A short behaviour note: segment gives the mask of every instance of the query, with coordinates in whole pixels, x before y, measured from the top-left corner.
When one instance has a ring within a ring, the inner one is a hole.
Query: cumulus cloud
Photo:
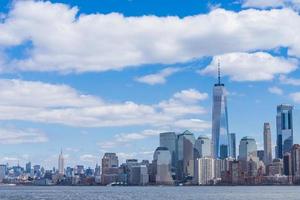
[[[206,99],[207,94],[193,89],[184,90],[177,93],[168,100],[161,101],[155,104],[139,104],[132,102],[127,102],[113,103],[107,102],[98,97],[84,94],[66,85],[51,84],[40,82],[18,80],[2,79],[0,82],[0,120],[18,120],[48,123],[56,123],[78,127],[102,127],[136,125],[144,125],[159,126],[171,124],[175,121],[181,119],[185,119],[192,115],[199,115],[203,114],[207,111],[199,105],[200,101]]]
[[[288,85],[299,86],[300,86],[300,79],[293,78],[285,76],[286,75],[283,75],[279,76],[280,83]]]
[[[300,56],[300,40],[298,36],[300,29],[300,18],[297,12],[290,9],[258,10],[251,9],[238,12],[229,11],[221,9],[215,9],[207,14],[203,14],[181,18],[173,16],[163,17],[152,16],[126,17],[119,13],[103,14],[78,14],[78,8],[63,4],[40,1],[17,1],[0,24],[0,45],[1,49],[18,46],[30,42],[29,47],[25,49],[25,58],[9,58],[1,64],[3,70],[47,71],[72,72],[119,70],[125,67],[136,66],[143,64],[156,63],[171,64],[179,62],[185,62],[195,58],[200,58],[204,56],[213,56],[233,52],[244,52],[273,49],[280,47],[287,47],[289,55]]]
[[[0,128],[0,144],[15,144],[34,143],[40,143],[47,142],[48,140],[48,138],[45,133],[41,132],[40,130],[32,129],[26,129],[6,128]]]
[[[217,75],[217,65],[218,61],[221,61],[221,70],[223,75],[229,76],[231,80],[236,81],[261,81],[272,80],[275,75],[282,74],[287,74],[297,69],[297,60],[291,58],[287,59],[279,57],[274,57],[269,54],[264,52],[248,53],[236,52],[238,53],[231,53],[215,56],[210,64],[204,69],[199,72],[202,74],[208,74]]]
[[[283,90],[280,88],[275,86],[273,87],[268,88],[268,91],[273,94],[280,95],[284,94],[283,93]]]
[[[166,78],[174,74],[175,73],[179,72],[182,69],[178,68],[166,68],[161,71],[157,73],[153,74],[151,74],[139,77],[136,78],[136,81],[143,83],[150,84],[148,85],[164,84],[166,82]]]

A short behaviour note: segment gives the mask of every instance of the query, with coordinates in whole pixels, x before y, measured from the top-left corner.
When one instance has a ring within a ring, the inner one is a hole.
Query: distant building
[[[194,148],[195,150],[195,159],[198,158],[206,157],[210,157],[211,155],[211,140],[206,136],[199,136],[195,142]]]
[[[160,133],[160,147],[166,147],[170,151],[171,157],[171,168],[173,173],[175,174],[177,165],[177,157],[178,159],[177,150],[177,136],[175,132],[163,132],[165,133]]]
[[[292,158],[291,153],[285,153],[283,159],[283,167],[284,175],[288,176],[292,176]]]
[[[6,175],[7,166],[5,165],[0,165],[0,183],[2,183]]]
[[[62,151],[61,152],[58,159],[58,173],[62,175],[64,174],[64,157]]]
[[[247,172],[248,168],[248,166],[247,162],[251,161],[250,160],[258,162],[257,153],[257,145],[255,139],[251,137],[243,137],[240,142],[239,149],[239,159],[241,162],[241,167],[244,172]]]
[[[291,156],[292,156],[292,174],[295,178],[299,179],[300,177],[300,146],[299,144],[295,144],[294,146],[293,144]]]
[[[289,105],[278,105],[277,108],[276,127],[277,125],[277,158],[283,159],[282,158],[285,153],[290,151],[293,145],[293,106]]]
[[[264,153],[265,155],[264,150],[258,150],[257,152],[257,156],[259,160],[260,161],[264,161]]]
[[[230,147],[230,157],[236,159],[236,134],[234,133],[230,133],[229,137]]]
[[[116,182],[118,178],[119,169],[118,168],[118,158],[116,154],[114,153],[105,153],[102,159],[102,168],[101,183],[105,185],[107,185],[111,183]]]
[[[231,151],[230,149],[229,138],[228,118],[227,101],[227,92],[223,83],[221,83],[220,72],[220,67],[218,64],[218,82],[214,85],[213,92],[213,96],[212,119],[212,154],[213,158],[217,159],[218,158],[223,159],[228,157]]]
[[[155,150],[153,158],[153,163],[155,168],[156,174],[155,176],[156,184],[164,184],[168,185],[173,184],[173,181],[171,173],[171,155],[169,151],[166,147],[159,147]]]
[[[31,172],[31,162],[27,162],[29,163],[26,163],[26,168],[25,166],[26,173],[30,174]]]
[[[194,134],[188,131],[186,131],[179,135],[178,136],[178,160],[177,175],[177,179],[181,181],[188,180],[192,180],[192,178],[194,174],[194,147],[195,139]]]
[[[264,156],[263,160],[266,166],[267,165],[272,163],[272,148],[271,131],[270,124],[268,123],[264,123],[264,129],[263,133],[264,143]]]
[[[196,184],[201,185],[205,185],[212,184],[215,176],[214,172],[215,172],[214,166],[215,167],[214,159],[213,158],[209,158],[205,157],[203,158],[199,158],[196,160],[195,169],[195,177],[194,179]]]
[[[281,159],[274,159],[272,163],[267,166],[267,174],[270,176],[282,175],[283,173],[283,163]]]

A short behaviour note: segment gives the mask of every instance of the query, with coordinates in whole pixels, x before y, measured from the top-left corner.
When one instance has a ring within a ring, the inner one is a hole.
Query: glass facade
[[[211,155],[211,142],[209,138],[205,136],[199,136],[195,143],[194,147],[195,151],[195,159],[198,158],[206,157],[210,157]]]
[[[277,107],[277,115],[276,119],[277,131],[277,153],[276,157],[279,158],[283,158],[284,153],[290,152],[291,149],[293,145],[293,115],[292,117],[293,106],[289,105],[280,105],[278,106]]]
[[[175,132],[163,132],[165,133],[160,133],[160,147],[166,147],[169,151],[171,155],[171,160],[172,172],[175,172],[176,167],[177,163],[177,136]]]
[[[230,133],[230,157],[235,159],[236,157],[236,134],[234,133]]]
[[[226,90],[224,84],[218,83],[219,84],[215,84],[213,91],[213,98],[212,119],[212,155],[214,158],[218,158],[223,159],[229,157],[229,153],[231,152],[230,148],[229,135],[228,120],[227,103]]]

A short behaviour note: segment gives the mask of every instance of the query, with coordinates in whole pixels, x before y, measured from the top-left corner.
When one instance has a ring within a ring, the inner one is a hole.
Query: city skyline
[[[298,7],[285,4],[264,6],[255,4],[255,0],[240,1],[221,1],[215,4],[208,1],[199,2],[195,0],[164,2],[164,6],[142,0],[124,1],[115,7],[108,1],[93,1],[89,6],[80,1],[56,0],[46,2],[42,1],[13,1],[6,0],[0,2],[0,164],[15,165],[19,162],[23,166],[29,161],[51,168],[57,165],[57,156],[62,148],[64,153],[65,166],[73,166],[77,164],[94,167],[97,163],[101,165],[101,159],[105,152],[116,152],[121,162],[129,158],[152,159],[153,152],[159,145],[158,135],[162,132],[171,132],[182,133],[187,130],[195,134],[195,140],[201,135],[211,137],[213,85],[217,82],[217,66],[219,60],[222,70],[222,83],[226,85],[227,95],[229,133],[236,133],[236,153],[241,138],[248,136],[255,138],[259,150],[264,148],[263,124],[269,122],[271,127],[272,149],[273,158],[277,154],[274,150],[277,140],[276,122],[277,106],[283,104],[294,105],[293,143],[300,143],[300,111],[298,107],[300,103],[299,41],[291,39],[297,34],[300,20]],[[256,26],[250,27],[254,20]],[[211,24],[206,21],[216,22]]]

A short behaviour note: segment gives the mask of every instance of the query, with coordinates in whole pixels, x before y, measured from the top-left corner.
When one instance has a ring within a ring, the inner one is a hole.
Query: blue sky
[[[4,1],[0,2],[1,23],[0,30],[0,162],[13,164],[26,162],[41,163],[47,167],[56,166],[58,154],[62,148],[67,157],[66,164],[72,166],[78,163],[93,167],[101,158],[104,152],[109,151],[117,152],[122,161],[127,158],[151,159],[154,150],[158,145],[158,132],[163,131],[172,131],[181,132],[188,128],[197,136],[201,134],[210,135],[212,86],[216,81],[216,68],[217,60],[221,61],[223,80],[228,91],[229,125],[230,132],[236,132],[238,140],[244,136],[254,136],[261,148],[263,123],[271,122],[274,145],[275,133],[276,105],[283,103],[294,104],[294,139],[296,144],[300,142],[299,132],[300,74],[298,69],[300,53],[299,29],[300,25],[299,6],[297,2],[284,0],[263,2],[256,0],[225,1],[169,0],[92,0],[87,3],[83,0],[67,1]]]

